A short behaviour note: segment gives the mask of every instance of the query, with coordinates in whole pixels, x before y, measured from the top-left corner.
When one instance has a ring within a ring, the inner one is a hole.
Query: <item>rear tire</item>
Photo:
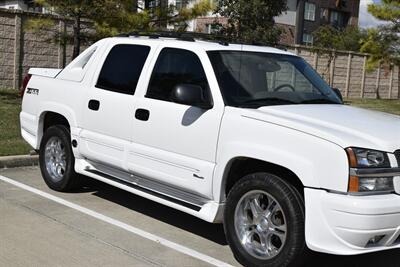
[[[80,180],[74,169],[75,159],[72,150],[70,132],[68,128],[63,125],[56,125],[48,128],[45,132],[40,145],[39,158],[40,169],[45,182],[48,186],[50,188],[57,191],[66,192],[76,188],[79,186]]]
[[[246,176],[239,180],[232,188],[228,196],[224,213],[224,228],[226,237],[236,259],[244,266],[271,266],[275,267],[292,266],[301,266],[306,255],[305,234],[305,221],[304,204],[301,196],[294,187],[287,183],[282,179],[274,175],[266,173],[255,173]]]

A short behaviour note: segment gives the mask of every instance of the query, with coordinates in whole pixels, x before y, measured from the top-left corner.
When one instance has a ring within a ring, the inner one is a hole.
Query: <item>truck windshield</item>
[[[209,51],[208,55],[211,61],[215,73],[226,105],[239,107],[254,108],[271,105],[306,104],[342,104],[342,101],[323,79],[319,75],[306,61],[299,57],[287,55],[259,52],[237,51]]]

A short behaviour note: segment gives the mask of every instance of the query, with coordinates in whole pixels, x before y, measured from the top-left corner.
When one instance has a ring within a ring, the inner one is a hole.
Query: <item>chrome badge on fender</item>
[[[28,94],[39,95],[39,89],[29,88],[28,87],[26,93]]]

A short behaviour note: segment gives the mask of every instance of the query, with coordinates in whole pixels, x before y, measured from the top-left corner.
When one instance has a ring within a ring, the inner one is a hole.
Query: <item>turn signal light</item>
[[[356,176],[350,176],[349,181],[349,185],[348,192],[352,193],[356,193],[359,192],[359,178]]]
[[[356,168],[358,165],[357,157],[356,156],[352,148],[347,148],[346,151],[348,156],[349,162],[350,167],[352,168]]]

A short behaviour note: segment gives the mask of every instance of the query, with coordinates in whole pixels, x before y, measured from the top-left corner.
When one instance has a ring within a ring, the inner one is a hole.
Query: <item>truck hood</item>
[[[337,144],[344,148],[349,147],[361,147],[391,152],[400,149],[400,116],[343,105],[317,104],[310,104],[308,105],[287,105],[262,107],[258,109],[246,109],[242,115],[245,117],[278,125],[306,133],[326,140]]]

